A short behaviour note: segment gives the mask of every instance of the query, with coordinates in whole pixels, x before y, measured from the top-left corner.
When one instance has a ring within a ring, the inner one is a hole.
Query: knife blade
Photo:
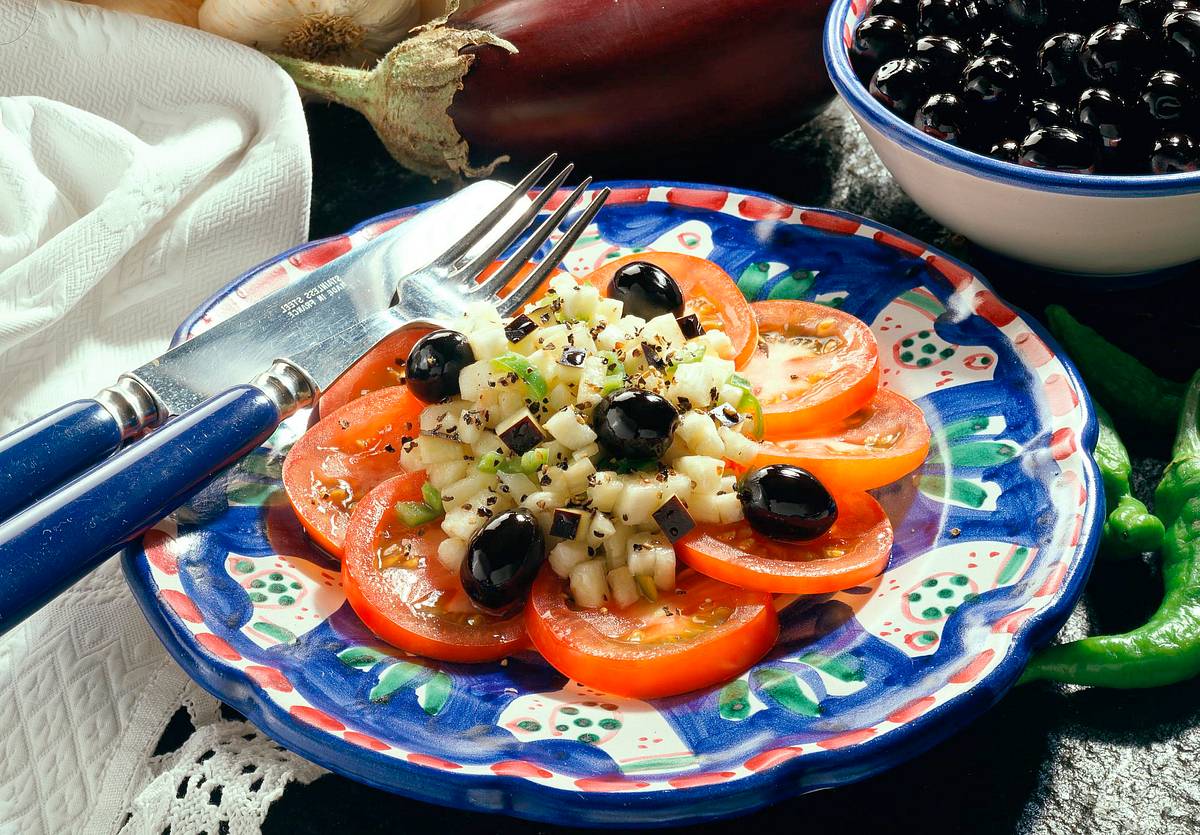
[[[460,239],[512,190],[512,186],[494,181],[478,181],[392,230],[354,248],[347,253],[134,370],[130,375],[150,390],[171,415],[182,414],[233,384],[247,382],[278,358],[290,356],[341,333],[389,306],[399,278],[420,268]],[[470,249],[467,255],[485,248],[505,226],[498,223],[496,231]],[[514,218],[528,202],[523,198],[505,217]]]

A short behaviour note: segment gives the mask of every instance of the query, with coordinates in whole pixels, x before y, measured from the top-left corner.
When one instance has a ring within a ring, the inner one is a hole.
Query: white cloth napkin
[[[89,396],[165,348],[176,325],[198,302],[251,265],[305,240],[311,177],[305,121],[295,87],[274,64],[252,50],[184,27],[57,0],[0,0],[0,433],[69,400]],[[251,830],[289,779],[313,779],[320,771],[260,740],[243,740],[245,725],[219,721],[213,705],[167,656],[130,597],[116,562],[111,562],[0,641],[0,833],[160,832],[168,815],[176,835],[206,827],[216,833],[215,815],[228,822],[233,832]],[[200,730],[178,754],[152,759],[155,743],[180,703],[187,705]],[[202,769],[220,786],[219,768],[231,776],[220,807],[209,806],[210,791],[196,789],[177,798],[180,768],[187,774]],[[264,778],[251,797],[240,763],[251,756]]]

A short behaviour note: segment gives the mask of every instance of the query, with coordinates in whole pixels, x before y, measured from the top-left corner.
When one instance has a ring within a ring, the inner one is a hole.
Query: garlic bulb
[[[197,10],[202,0],[85,0],[86,4],[93,5],[110,10],[137,14],[158,18],[193,27],[197,26]]]
[[[202,29],[265,51],[329,63],[360,64],[373,61],[400,41],[420,19],[420,0],[204,0],[199,12],[199,24]]]

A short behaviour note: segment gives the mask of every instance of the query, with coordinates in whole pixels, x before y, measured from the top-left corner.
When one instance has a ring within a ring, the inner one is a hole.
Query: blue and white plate
[[[649,250],[684,252],[711,259],[736,278],[749,298],[801,298],[843,308],[871,324],[879,342],[884,383],[919,403],[934,433],[930,458],[915,475],[877,492],[895,527],[895,547],[887,572],[866,586],[793,603],[781,612],[781,640],[750,672],[719,688],[651,702],[609,696],[566,680],[532,652],[487,665],[444,664],[406,655],[377,641],[345,603],[337,564],[307,542],[283,495],[279,470],[290,444],[305,430],[307,414],[295,415],[270,440],[124,555],[125,570],[142,608],[170,652],[199,683],[295,752],[354,779],[435,803],[578,825],[651,825],[695,821],[745,812],[783,797],[861,779],[929,748],[986,710],[1015,682],[1030,653],[1058,630],[1082,591],[1100,530],[1102,494],[1093,461],[1096,422],[1077,374],[1038,325],[1007,305],[970,268],[895,231],[851,215],[801,208],[758,194],[681,184],[621,183],[564,265],[579,275],[626,253]],[[411,209],[374,219],[341,237],[310,244],[250,271],[206,303],[182,325],[176,339],[183,340],[412,215]]]

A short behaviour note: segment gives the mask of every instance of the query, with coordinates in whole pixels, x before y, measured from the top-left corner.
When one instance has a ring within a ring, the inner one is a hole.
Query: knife
[[[555,161],[552,155],[513,187],[492,180],[475,183],[396,228],[361,245],[217,325],[129,373],[94,398],[71,402],[0,438],[0,521],[5,519],[126,445],[233,385],[251,380],[278,357],[290,356],[333,335],[389,306],[399,278],[417,270],[435,256],[461,245],[460,257],[484,251],[508,224],[499,222],[520,215],[527,191]],[[472,245],[459,244],[466,231],[485,223],[496,230]]]

